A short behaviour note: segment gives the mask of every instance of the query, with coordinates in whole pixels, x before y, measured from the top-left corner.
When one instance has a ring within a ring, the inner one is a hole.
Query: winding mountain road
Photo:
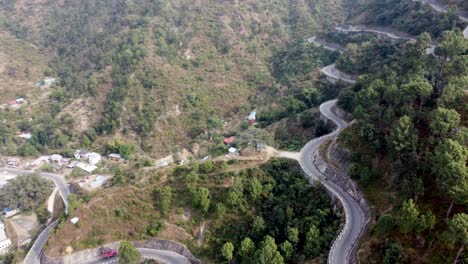
[[[331,64],[333,65],[329,65],[321,69],[321,72],[328,76],[329,77],[335,80],[339,80],[343,81],[347,83],[354,84],[356,81],[356,79],[352,76],[342,72],[336,68],[335,64]]]
[[[359,202],[353,196],[331,181],[330,181],[316,168],[314,157],[318,152],[320,146],[326,141],[334,138],[344,129],[349,125],[334,113],[333,109],[336,105],[337,100],[331,100],[320,105],[320,112],[322,115],[336,124],[336,129],[331,133],[312,140],[303,147],[300,152],[299,162],[304,172],[309,183],[313,184],[317,181],[321,182],[324,187],[339,199],[344,209],[346,219],[345,224],[339,235],[335,240],[329,253],[328,264],[342,264],[353,263],[354,253],[358,244],[359,240],[369,221]]]

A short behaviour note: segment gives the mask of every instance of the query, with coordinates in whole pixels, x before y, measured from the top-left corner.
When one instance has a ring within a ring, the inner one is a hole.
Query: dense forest
[[[466,252],[462,252],[466,242],[466,236],[459,234],[467,231],[466,213],[467,195],[468,191],[467,156],[466,99],[464,93],[468,86],[468,66],[465,61],[468,51],[468,42],[459,31],[447,31],[442,34],[433,56],[424,51],[432,43],[429,34],[420,35],[416,43],[407,43],[403,48],[396,51],[390,60],[375,61],[375,66],[381,71],[373,71],[358,81],[356,85],[341,91],[339,98],[339,105],[353,114],[356,122],[340,136],[340,141],[352,151],[353,165],[350,170],[350,174],[368,192],[370,201],[379,209],[375,216],[376,224],[369,234],[382,239],[367,243],[367,247],[377,248],[382,251],[382,255],[367,255],[366,261],[380,263],[383,255],[383,263],[412,263],[431,250],[430,259],[418,260],[427,263],[446,263],[465,256]]]

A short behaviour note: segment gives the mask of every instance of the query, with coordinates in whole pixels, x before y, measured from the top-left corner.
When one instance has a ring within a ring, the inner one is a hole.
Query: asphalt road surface
[[[325,141],[338,135],[343,129],[347,127],[347,123],[332,112],[332,108],[336,105],[337,99],[323,103],[320,107],[321,114],[335,123],[337,127],[332,133],[326,135],[308,142],[301,150],[300,164],[306,175],[309,182],[319,181],[332,193],[341,201],[344,209],[346,220],[345,225],[333,244],[329,253],[328,264],[344,264],[352,262],[352,254],[359,241],[362,232],[365,228],[367,223],[367,219],[362,209],[353,197],[331,181],[326,180],[325,176],[318,171],[314,164],[313,156],[317,152],[319,148]]]
[[[62,175],[50,173],[40,172],[36,172],[28,170],[24,170],[9,168],[1,168],[0,170],[2,173],[6,171],[7,173],[20,175],[27,174],[35,173],[44,178],[52,180],[56,185],[64,203],[65,204],[66,212],[68,212],[68,195],[70,195],[70,191],[68,187],[64,176]],[[27,254],[23,262],[25,264],[36,264],[40,263],[40,256],[43,247],[47,241],[49,236],[49,232],[52,227],[55,226],[55,222],[45,228],[39,235],[35,241],[31,248]]]
[[[356,81],[353,77],[340,71],[337,68],[336,70],[335,64],[332,64],[321,69],[321,72],[330,77],[336,80],[340,80],[345,82],[347,83],[354,84]]]

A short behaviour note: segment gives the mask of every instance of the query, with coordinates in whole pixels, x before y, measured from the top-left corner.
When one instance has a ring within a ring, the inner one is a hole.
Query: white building
[[[51,84],[55,83],[56,78],[55,80],[55,78],[48,77],[47,76],[44,80],[45,85],[53,85]]]
[[[87,158],[87,156],[90,152],[86,150],[82,149],[81,149],[74,151],[74,156],[76,159],[80,159],[84,158],[83,159]]]
[[[54,154],[50,156],[50,160],[52,163],[61,164],[63,157],[63,156],[58,154]]]
[[[98,168],[94,165],[90,165],[85,163],[80,162],[75,166],[89,173],[91,173],[96,169]]]
[[[87,158],[90,165],[94,165],[98,164],[101,160],[101,155],[97,153],[93,152],[89,153]]]
[[[75,217],[70,220],[75,226],[79,221],[79,218],[77,217]]]
[[[7,253],[8,249],[11,245],[11,240],[7,238],[5,231],[4,223],[0,222],[0,255]]]
[[[112,153],[108,155],[108,158],[115,161],[119,161],[123,159],[120,154],[116,153]]]
[[[50,157],[51,156],[42,156],[40,157],[31,163],[31,164],[33,167],[42,165],[48,163],[49,163]]]
[[[228,149],[228,153],[231,155],[237,155],[239,152],[240,151],[236,148],[232,147]]]

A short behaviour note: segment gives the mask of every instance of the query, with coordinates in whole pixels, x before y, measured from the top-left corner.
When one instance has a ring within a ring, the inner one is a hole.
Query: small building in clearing
[[[75,166],[89,173],[91,173],[96,169],[98,168],[94,165],[92,165],[80,162]]]
[[[75,225],[79,222],[79,218],[77,217],[73,217],[70,221]]]
[[[237,148],[231,147],[228,149],[228,153],[231,155],[236,155],[240,152],[239,151]]]
[[[7,166],[12,167],[18,167],[20,164],[20,160],[19,158],[11,157],[12,158],[8,158],[7,161]]]
[[[54,154],[50,156],[50,162],[51,162],[55,164],[59,164],[61,165],[63,157],[63,156],[58,154]]]
[[[20,209],[16,208],[17,209],[4,208],[3,213],[5,214],[5,218],[8,218],[13,216],[19,213],[20,211]]]
[[[114,153],[112,153],[108,155],[108,158],[111,160],[115,161],[119,161],[123,160],[122,156],[120,154]]]
[[[266,144],[262,143],[257,143],[256,145],[256,149],[258,152],[262,152],[266,151]]]
[[[34,166],[39,166],[44,164],[49,163],[50,159],[50,156],[42,156],[40,157],[31,163],[31,166],[36,167]]]
[[[74,151],[74,157],[77,159],[87,158],[87,156],[90,152],[87,150],[81,149]]]
[[[88,161],[90,165],[94,165],[98,164],[101,160],[101,155],[97,153],[93,152],[91,152],[90,154],[89,152],[87,159],[88,157]]]
[[[248,118],[249,124],[252,125],[256,123],[256,113],[257,112],[253,111],[249,114]]]

